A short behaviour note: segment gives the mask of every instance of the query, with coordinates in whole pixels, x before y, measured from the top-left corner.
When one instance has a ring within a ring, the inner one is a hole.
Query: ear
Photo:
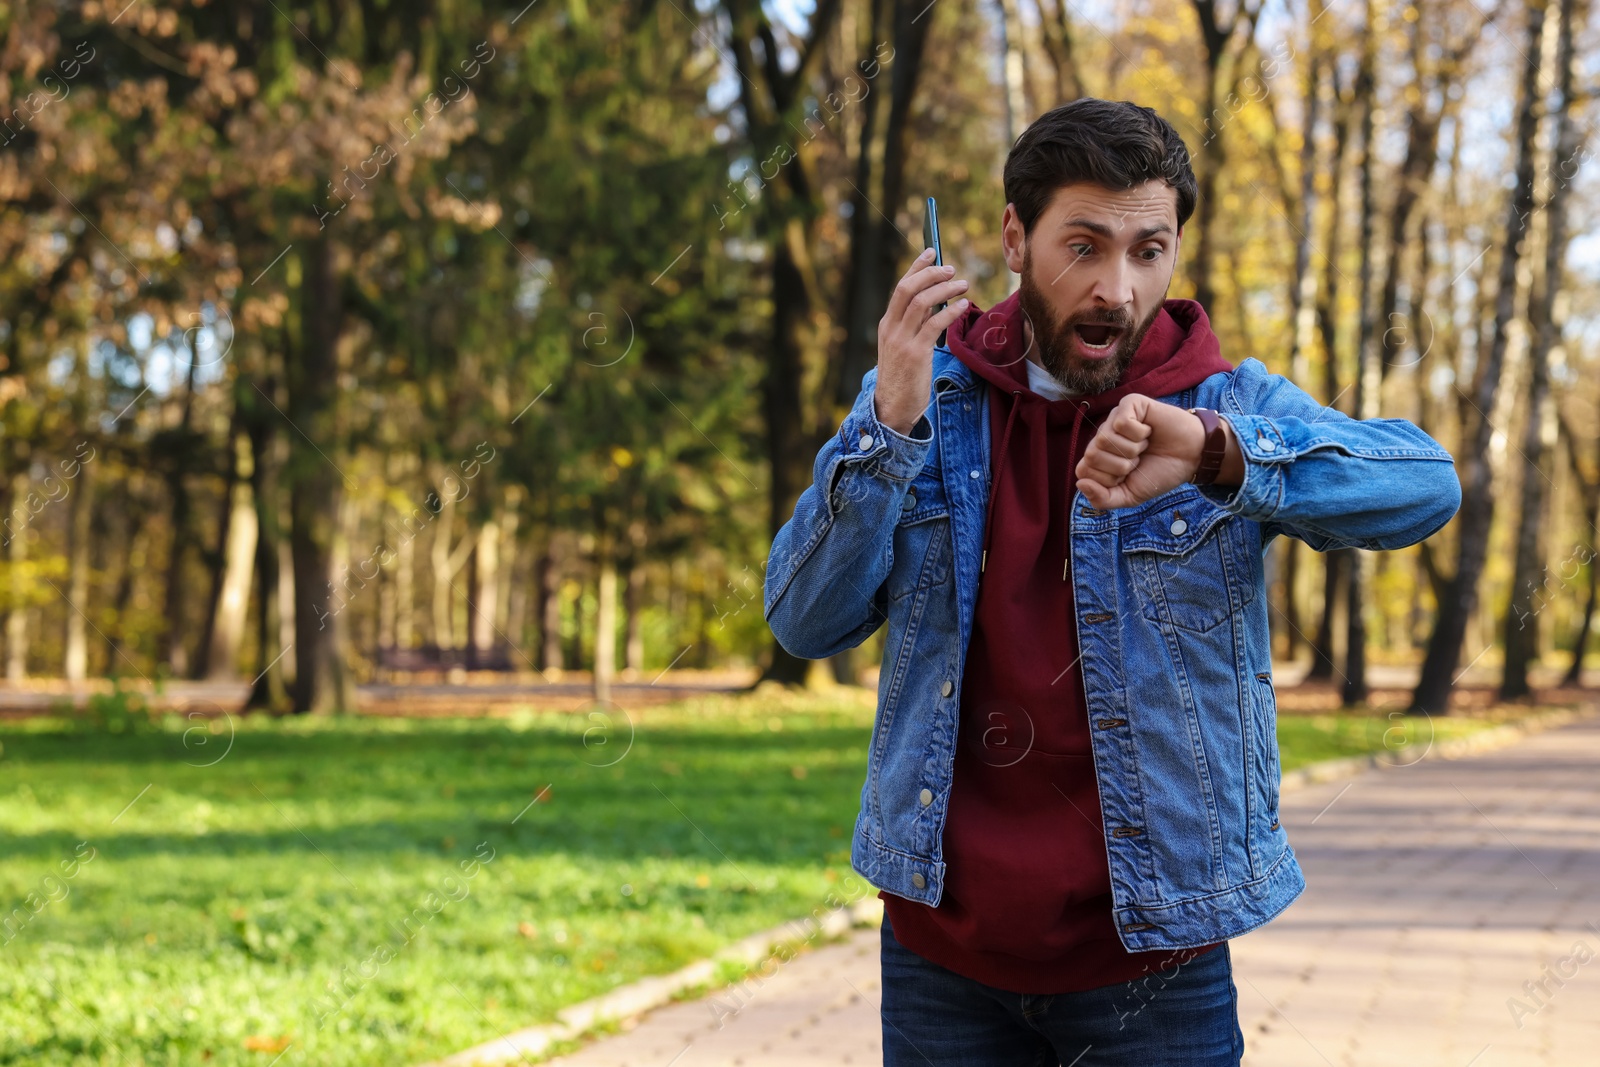
[[[1002,218],[1002,248],[1007,267],[1014,273],[1022,274],[1025,254],[1026,233],[1013,203],[1007,203]]]

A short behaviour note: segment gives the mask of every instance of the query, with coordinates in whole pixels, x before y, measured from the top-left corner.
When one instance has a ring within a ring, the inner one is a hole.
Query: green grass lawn
[[[553,1017],[557,1009],[644,975],[671,971],[750,933],[872,891],[850,871],[848,846],[866,761],[873,693],[780,695],[695,701],[618,716],[542,714],[508,719],[396,719],[278,720],[234,717],[232,739],[172,716],[158,729],[114,733],[43,719],[0,725],[0,953],[0,1064],[309,1064],[405,1067]],[[1381,746],[1383,732],[1349,716],[1284,717],[1284,767]]]
[[[1376,712],[1371,714],[1336,713],[1309,715],[1280,715],[1278,721],[1281,769],[1286,772],[1311,763],[1387,750],[1392,757],[1403,764],[1422,758],[1432,745],[1498,725],[1497,720],[1487,718],[1408,716],[1401,713]]]

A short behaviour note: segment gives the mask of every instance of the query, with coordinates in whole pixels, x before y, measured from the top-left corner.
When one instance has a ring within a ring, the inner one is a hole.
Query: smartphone
[[[934,252],[934,265],[944,265],[940,243],[937,209],[935,198],[927,196],[923,232],[924,248],[932,248]],[[942,330],[936,343],[941,346],[946,345],[946,332]],[[932,310],[937,313],[945,309],[946,304],[942,303]]]

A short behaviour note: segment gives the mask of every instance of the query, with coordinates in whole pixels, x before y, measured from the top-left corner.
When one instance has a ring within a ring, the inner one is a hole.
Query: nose
[[[1112,309],[1125,307],[1131,304],[1133,296],[1132,277],[1123,257],[1107,257],[1109,261],[1097,273],[1091,296],[1098,307]]]

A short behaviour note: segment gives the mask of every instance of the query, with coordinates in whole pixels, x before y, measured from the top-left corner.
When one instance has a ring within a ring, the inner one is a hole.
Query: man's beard
[[[1060,320],[1054,317],[1051,306],[1036,282],[1031,264],[1031,250],[1026,250],[1021,277],[1019,303],[1032,327],[1034,345],[1038,348],[1041,366],[1065,388],[1075,393],[1093,395],[1114,388],[1121,380],[1161,307],[1159,302],[1144,321],[1135,326],[1127,309],[1088,310]],[[1113,355],[1093,360],[1074,354],[1077,324],[1113,326],[1122,330]]]

